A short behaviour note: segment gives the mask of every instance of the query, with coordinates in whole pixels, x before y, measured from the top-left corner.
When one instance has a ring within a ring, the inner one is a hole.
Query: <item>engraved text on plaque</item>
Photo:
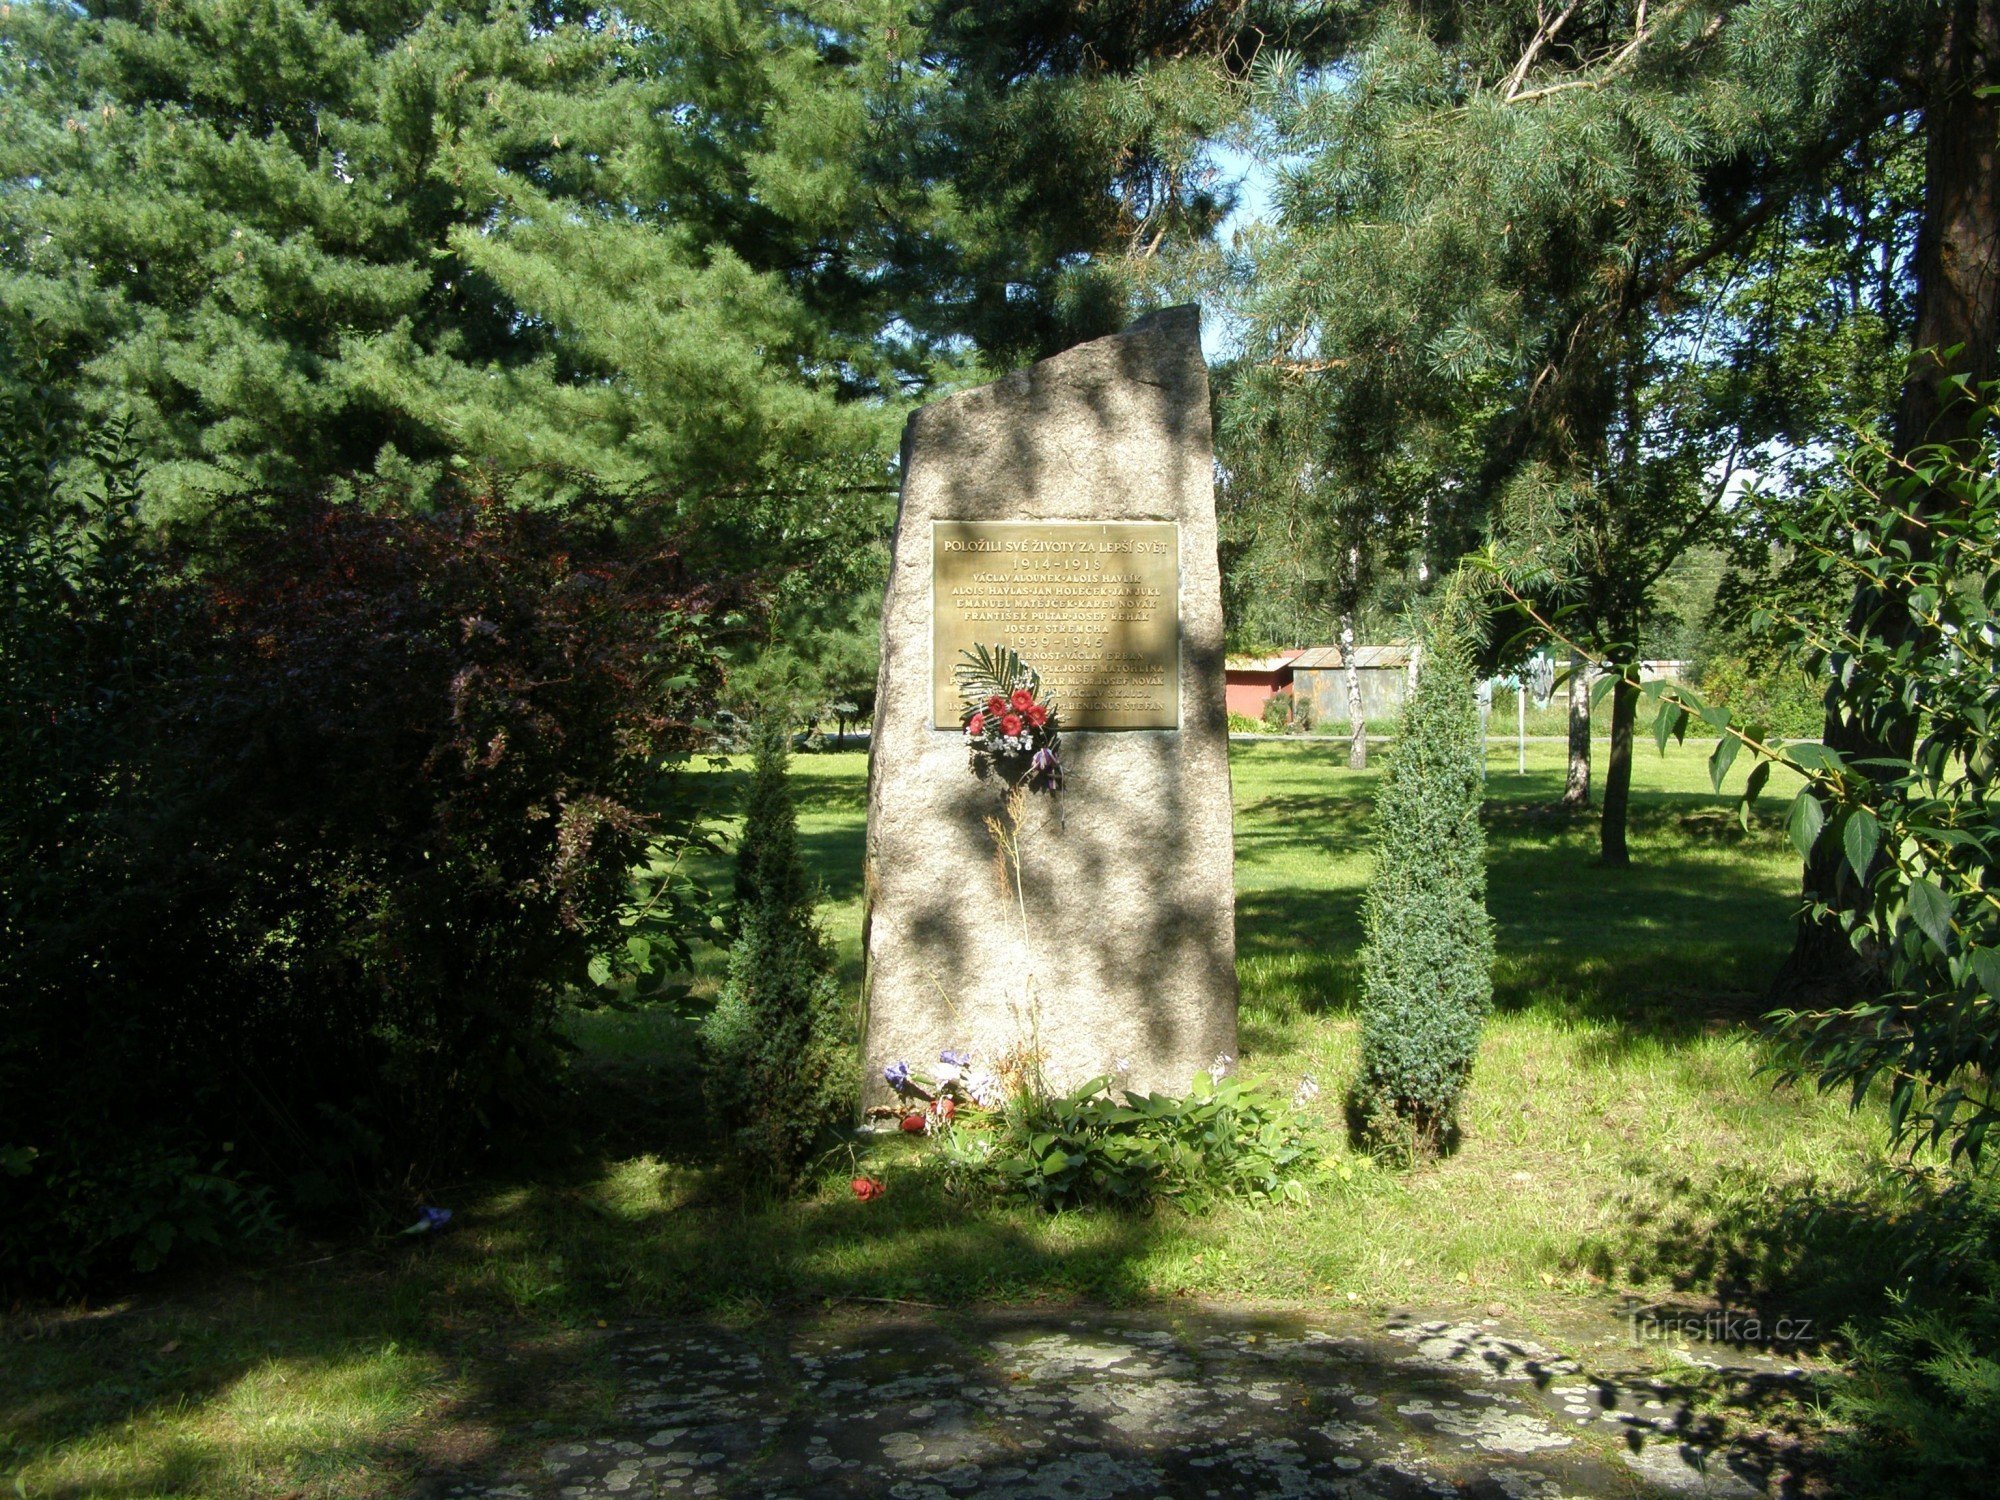
[[[1178,729],[1180,716],[1179,526],[1174,522],[933,521],[933,727],[957,729],[961,704],[952,670],[973,643],[1008,645],[1033,667],[1054,697],[1065,729]]]

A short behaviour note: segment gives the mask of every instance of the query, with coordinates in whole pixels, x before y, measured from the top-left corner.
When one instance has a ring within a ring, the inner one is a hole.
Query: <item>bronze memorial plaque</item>
[[[1066,730],[1178,729],[1180,716],[1179,526],[1175,522],[933,521],[933,728],[959,728],[961,703],[953,670],[974,643],[1009,646],[1039,673]]]

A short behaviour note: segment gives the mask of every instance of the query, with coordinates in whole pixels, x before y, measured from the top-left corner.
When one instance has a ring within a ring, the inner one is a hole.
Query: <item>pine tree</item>
[[[1273,408],[1311,450],[1323,505],[1358,516],[1389,564],[1412,554],[1435,561],[1493,532],[1547,565],[1547,595],[1598,657],[1633,655],[1658,611],[1657,583],[1681,553],[1713,535],[1723,517],[1729,467],[1767,443],[1807,450],[1860,411],[1814,400],[1836,384],[1808,377],[1868,343],[1876,367],[1855,385],[1872,394],[1925,289],[1905,299],[1916,215],[1878,166],[1918,151],[1937,92],[1924,79],[1945,20],[1991,0],[1709,0],[1705,3],[1504,0],[1488,5],[1373,5],[1340,69],[1311,71],[1274,64],[1266,78],[1281,223],[1245,246],[1241,267],[1252,328],[1242,399]],[[1635,698],[1612,700],[1612,754],[1603,781],[1602,858],[1623,864]],[[1817,304],[1786,300],[1783,266],[1832,249],[1840,265]],[[1854,340],[1844,327],[1880,321],[1893,337]],[[1901,266],[1878,304],[1873,266]]]
[[[782,1188],[793,1183],[832,1129],[842,1123],[852,1106],[851,1027],[835,979],[833,949],[814,917],[815,891],[797,845],[796,816],[787,771],[790,726],[782,714],[766,714],[756,724],[754,768],[738,855],[739,934],[731,950],[727,980],[715,1008],[702,1027],[705,1087],[711,1112],[749,1176]]]
[[[1416,687],[1408,700],[1377,798],[1376,866],[1364,903],[1361,1067],[1352,1098],[1359,1131],[1377,1147],[1420,1160],[1450,1148],[1458,1134],[1458,1103],[1471,1073],[1491,997],[1492,929],[1485,905],[1485,845],[1481,826],[1482,754],[1469,660],[1450,625],[1439,623],[1425,639]]]
[[[569,472],[602,487],[711,497],[692,509],[781,534],[829,508],[779,502],[858,461],[880,482],[897,413],[858,395],[899,397],[907,378],[878,342],[889,309],[845,260],[823,252],[864,211],[855,161],[871,127],[864,99],[880,68],[818,23],[817,7],[755,8],[730,0],[643,0],[622,10],[554,13],[505,1],[363,0],[334,7],[297,0],[192,0],[167,7],[95,0],[82,6],[15,5],[0,18],[0,332],[58,358],[63,398],[89,420],[131,412],[157,507],[462,458],[543,474],[558,494]]]
[[[927,0],[919,7],[906,104],[890,142],[899,155],[893,177],[946,185],[948,190],[925,200],[926,221],[898,232],[890,274],[911,290],[902,315],[940,348],[969,340],[990,364],[1008,368],[1119,328],[1174,275],[1174,253],[1204,243],[1231,205],[1226,186],[1210,168],[1208,147],[1242,116],[1245,83],[1261,55],[1283,49],[1308,63],[1322,57],[1346,24],[1338,9],[1309,0],[1088,0]]]
[[[89,422],[129,411],[157,505],[173,507],[378,468],[441,465],[456,457],[618,488],[676,492],[720,541],[781,538],[805,556],[847,516],[843,498],[885,479],[905,398],[981,363],[1012,364],[1125,322],[1149,256],[1205,235],[1225,206],[1202,167],[1204,141],[1236,112],[1247,59],[1291,24],[1289,0],[1213,0],[1165,8],[1140,0],[1052,10],[1038,0],[635,0],[614,10],[429,0],[189,0],[169,6],[90,0],[0,9],[0,333],[56,357],[63,396]]]

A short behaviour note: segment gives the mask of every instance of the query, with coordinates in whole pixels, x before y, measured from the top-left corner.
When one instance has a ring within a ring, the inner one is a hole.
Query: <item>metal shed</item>
[[[1391,719],[1400,714],[1406,690],[1410,651],[1408,645],[1356,646],[1355,657],[1364,715],[1370,721]],[[1298,700],[1310,703],[1314,724],[1345,723],[1348,712],[1344,663],[1339,646],[1311,647],[1292,662],[1294,692]]]

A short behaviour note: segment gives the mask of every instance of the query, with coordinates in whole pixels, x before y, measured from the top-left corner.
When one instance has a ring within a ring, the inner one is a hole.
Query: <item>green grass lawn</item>
[[[1883,1149],[1880,1114],[1770,1084],[1756,1022],[1761,987],[1785,947],[1798,867],[1771,814],[1743,835],[1693,749],[1639,753],[1631,870],[1597,869],[1594,826],[1547,815],[1563,775],[1559,744],[1531,745],[1526,776],[1497,751],[1489,784],[1490,904],[1498,926],[1497,1006],[1472,1085],[1463,1150],[1433,1169],[1394,1173],[1347,1149],[1339,1097],[1355,1062],[1358,923],[1374,772],[1349,773],[1339,744],[1234,744],[1243,1071],[1288,1092],[1308,1072],[1325,1085],[1313,1117],[1325,1161],[1298,1208],[1055,1216],[951,1198],[912,1140],[886,1140],[830,1162],[815,1189],[787,1204],[737,1202],[703,1155],[686,1019],[669,1013],[579,1015],[581,1147],[435,1191],[459,1222],[434,1244],[372,1237],[295,1249],[271,1265],[188,1277],[103,1307],[17,1311],[6,1319],[0,1377],[0,1482],[28,1495],[393,1495],[418,1471],[587,1424],[613,1399],[606,1344],[624,1318],[698,1311],[736,1318],[852,1297],[948,1305],[990,1300],[1240,1298],[1456,1312],[1503,1303],[1511,1323],[1559,1343],[1613,1331],[1619,1295],[1781,1307],[1828,1330],[1882,1287],[1897,1256],[1893,1213],[1911,1185]],[[795,760],[804,846],[819,868],[849,987],[857,980],[865,758],[850,753]],[[863,1205],[845,1188],[854,1161],[888,1180],[887,1196]]]

